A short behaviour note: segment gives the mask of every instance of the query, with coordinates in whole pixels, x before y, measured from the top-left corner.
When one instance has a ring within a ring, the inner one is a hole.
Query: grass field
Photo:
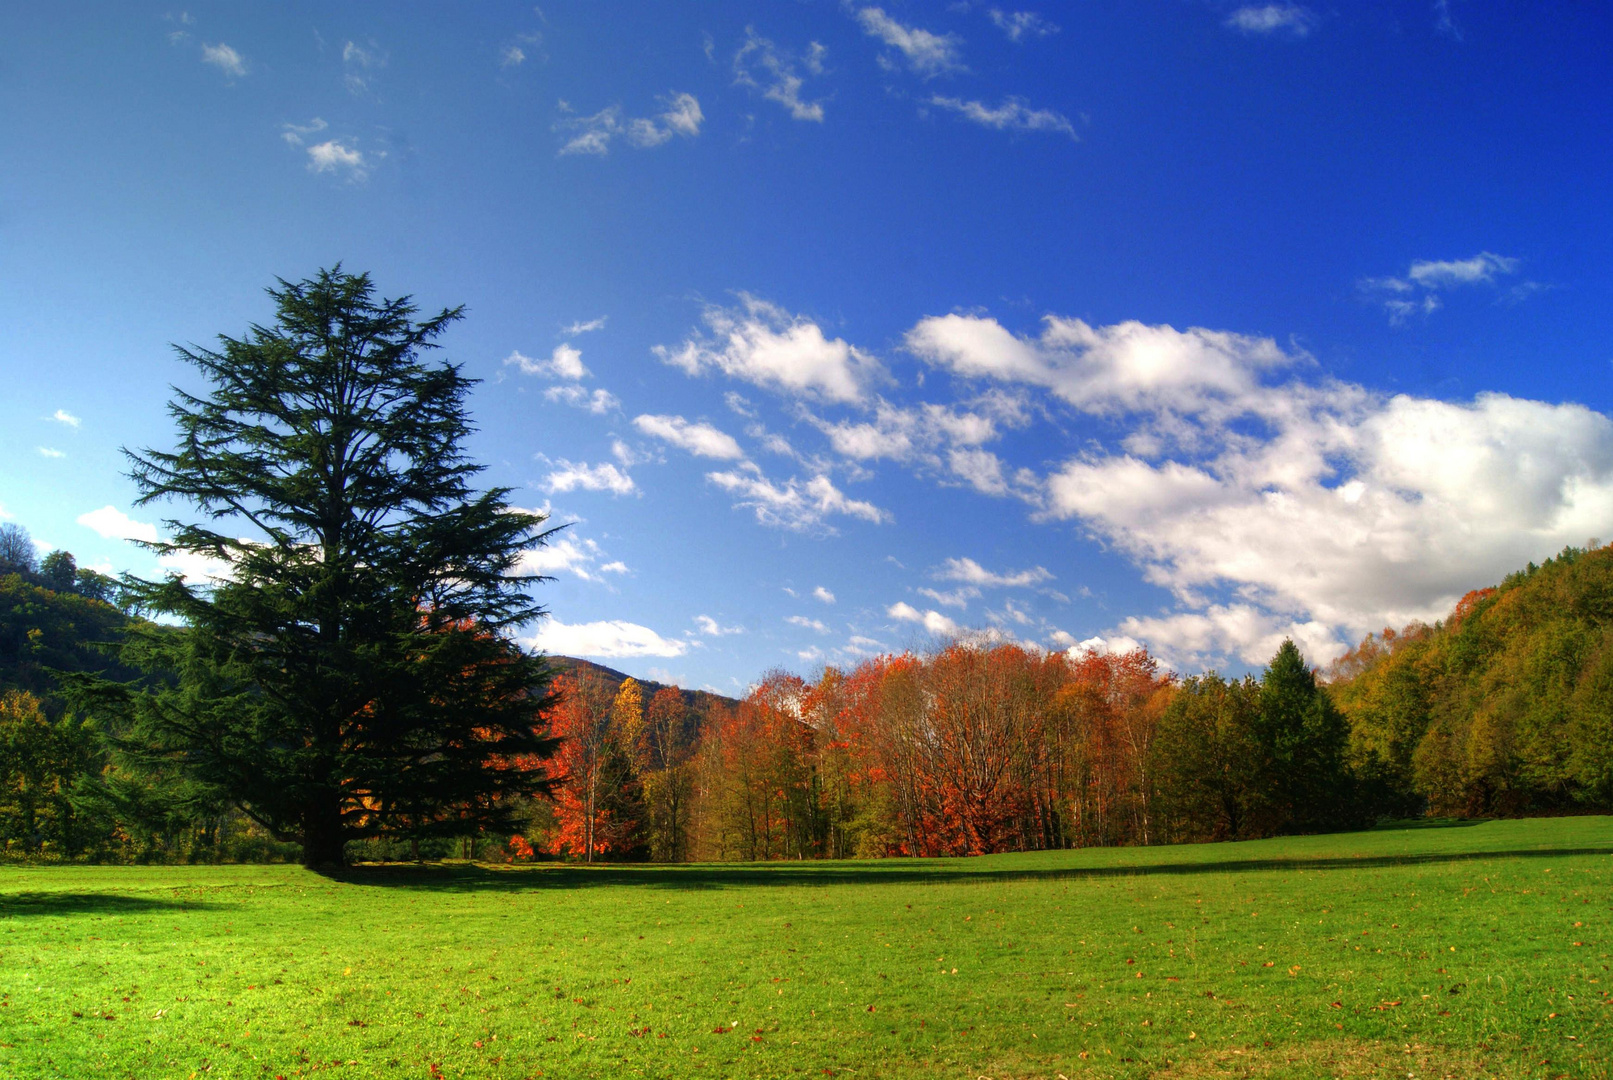
[[[1232,844],[1047,853],[955,860],[621,868],[359,868],[337,880],[279,866],[0,868],[0,1077],[346,1077],[887,1076],[1010,1077],[1609,1076],[1613,1006],[1613,819],[1585,817],[1399,829]]]

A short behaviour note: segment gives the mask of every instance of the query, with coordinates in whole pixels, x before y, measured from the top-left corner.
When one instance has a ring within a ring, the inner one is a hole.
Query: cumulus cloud
[[[818,474],[803,482],[793,477],[781,483],[768,479],[754,463],[746,461],[733,470],[708,473],[706,479],[736,498],[735,506],[751,509],[760,523],[800,531],[815,529],[833,532],[826,520],[836,516],[850,516],[878,524],[892,520],[890,514],[869,502],[848,498],[826,475]]]
[[[63,409],[57,409],[51,416],[47,418],[48,420],[65,425],[76,430],[80,428],[82,422],[80,418],[70,413]]]
[[[201,54],[203,62],[216,67],[230,77],[243,77],[247,72],[246,62],[239,52],[227,44],[221,42],[215,45],[203,44]]]
[[[892,18],[880,7],[864,7],[856,12],[856,18],[866,35],[877,39],[901,53],[912,71],[926,78],[965,70],[961,60],[961,40],[954,34],[937,34],[919,27],[906,26]]]
[[[707,423],[689,421],[681,416],[657,415],[646,415],[637,416],[633,422],[636,428],[644,434],[660,439],[698,456],[726,460],[744,459],[744,452],[733,437]]]
[[[559,103],[563,117],[554,125],[554,130],[564,136],[559,155],[607,155],[613,139],[621,135],[634,147],[649,148],[664,144],[676,136],[691,138],[698,135],[704,116],[696,96],[687,93],[675,92],[660,98],[664,110],[653,118],[624,118],[621,107],[613,105],[587,116],[570,115],[572,109],[564,102]]]
[[[927,587],[916,590],[919,594],[928,597],[943,606],[950,606],[962,609],[966,607],[971,600],[979,598],[982,594],[980,589],[972,586],[964,586],[953,590],[942,591]]]
[[[656,346],[653,352],[665,362],[677,366],[692,376],[711,370],[779,392],[837,402],[858,402],[865,398],[869,384],[884,376],[876,360],[839,338],[829,339],[815,322],[743,292],[738,309],[709,305],[702,316],[710,334],[692,336],[678,347]]]
[[[1037,13],[1025,11],[1017,12],[1005,12],[1000,9],[992,8],[987,12],[991,20],[1012,42],[1018,43],[1027,38],[1043,38],[1059,32],[1059,26],[1047,20]]]
[[[1306,8],[1290,3],[1270,3],[1262,5],[1245,5],[1233,11],[1226,21],[1226,26],[1246,34],[1266,35],[1283,34],[1298,38],[1306,37],[1315,28],[1316,16]]]
[[[683,655],[689,648],[688,642],[664,637],[648,627],[621,620],[600,621],[575,624],[568,624],[552,617],[544,618],[535,634],[519,642],[523,647],[553,655],[613,658],[648,657],[674,657]]]
[[[994,107],[977,100],[966,100],[956,97],[933,95],[928,100],[928,105],[954,112],[974,123],[998,130],[1057,133],[1079,141],[1071,120],[1054,110],[1032,108],[1024,99],[1010,96]]]
[[[1482,251],[1471,258],[1454,260],[1420,260],[1412,262],[1404,275],[1364,278],[1357,284],[1363,295],[1382,304],[1394,325],[1401,325],[1414,314],[1432,314],[1443,306],[1442,294],[1456,288],[1479,286],[1495,286],[1501,277],[1515,274],[1522,264],[1519,259]],[[1537,282],[1524,282],[1508,294],[1515,299],[1522,299],[1545,288]]]
[[[820,585],[814,588],[811,596],[823,603],[832,605],[836,602],[836,598],[833,592]]]
[[[1054,580],[1054,575],[1040,565],[1024,570],[1005,573],[996,573],[988,570],[971,558],[948,558],[932,575],[936,580],[958,582],[978,587],[1021,588],[1033,587]]]
[[[784,621],[791,625],[812,630],[821,634],[829,633],[829,628],[819,620],[799,615],[786,616]]]
[[[554,463],[558,466],[546,476],[543,482],[545,489],[552,493],[563,493],[575,490],[608,491],[615,495],[637,494],[637,487],[632,478],[614,464],[604,463],[592,466],[582,462],[574,463],[563,458]]]
[[[548,358],[536,359],[527,356],[518,351],[513,351],[503,362],[504,366],[516,366],[524,374],[571,380],[580,380],[591,374],[581,360],[581,351],[566,342],[555,347]]]
[[[920,624],[928,632],[939,637],[947,637],[959,635],[961,628],[954,620],[933,609],[922,612],[905,602],[898,602],[887,609],[887,616],[903,621]]]
[[[155,543],[159,538],[157,527],[153,524],[137,521],[110,504],[99,509],[82,514],[76,519],[78,524],[88,527],[104,538]]]
[[[820,75],[824,72],[825,46],[813,41],[799,60],[775,46],[773,42],[756,34],[754,28],[746,27],[746,40],[734,57],[733,68],[736,83],[761,93],[764,98],[778,103],[796,120],[822,122],[825,113],[821,101],[807,101],[801,96],[806,79],[798,72],[797,63],[810,75]]]
[[[1270,660],[1286,638],[1293,640],[1310,663],[1323,665],[1341,654],[1345,648],[1330,625],[1314,620],[1301,622],[1285,618],[1245,603],[1212,606],[1200,612],[1184,612],[1161,617],[1130,617],[1121,622],[1118,635],[1094,640],[1104,644],[1104,651],[1118,652],[1131,651],[1139,641],[1147,641],[1151,651],[1172,667],[1183,671],[1202,670],[1232,656],[1256,668]]]
[[[620,409],[620,401],[615,395],[602,388],[598,388],[591,391],[573,384],[548,387],[543,393],[547,401],[563,403],[586,411],[596,415],[602,415]]]
[[[992,317],[954,314],[925,318],[906,333],[907,349],[930,363],[962,376],[1042,387],[1084,411],[1107,415],[1144,411],[1195,414],[1261,412],[1261,375],[1293,364],[1300,358],[1287,354],[1270,339],[1192,327],[1184,331],[1132,321],[1096,328],[1079,319],[1045,316],[1041,335],[1034,338],[1013,334]]]

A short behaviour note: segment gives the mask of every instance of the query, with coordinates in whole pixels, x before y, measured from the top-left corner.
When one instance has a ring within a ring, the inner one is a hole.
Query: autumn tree
[[[136,627],[121,655],[146,669],[178,672],[178,679],[123,685],[81,677],[73,688],[79,705],[105,719],[127,764],[181,776],[196,791],[227,799],[281,839],[297,841],[309,866],[342,864],[347,841],[369,837],[455,835],[510,826],[525,799],[547,788],[544,770],[490,768],[495,760],[547,757],[554,747],[544,730],[548,666],[511,643],[506,633],[542,614],[519,562],[545,539],[542,517],[511,508],[507,488],[474,489],[480,469],[464,452],[472,427],[465,401],[474,383],[456,366],[426,356],[462,311],[448,308],[420,322],[409,299],[379,299],[369,278],[336,268],[270,289],[275,318],[213,348],[178,348],[201,388],[175,391],[168,410],[177,428],[176,448],[127,451],[142,505],[171,499],[196,513],[164,524],[172,539],[152,548],[208,563],[212,579],[125,582],[139,607],[183,624],[180,633]]]
[[[1261,775],[1250,767],[1259,760],[1255,736],[1259,707],[1259,686],[1252,679],[1228,680],[1213,672],[1184,680],[1162,713],[1154,746],[1155,778],[1168,837],[1179,840],[1234,840],[1249,835],[1251,806],[1260,796]]]
[[[675,687],[663,687],[654,694],[646,708],[635,750],[642,780],[646,817],[646,838],[652,858],[658,861],[677,862],[689,857],[689,819],[693,777],[690,763],[696,749],[691,715],[681,691]]]

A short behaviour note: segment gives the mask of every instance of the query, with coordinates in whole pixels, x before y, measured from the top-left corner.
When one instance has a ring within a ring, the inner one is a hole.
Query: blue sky
[[[270,313],[263,287],[340,261],[424,306],[468,305],[443,354],[483,381],[472,402],[488,478],[572,525],[533,565],[555,575],[533,643],[644,674],[733,691],[775,665],[805,671],[975,628],[1054,648],[1150,647],[1180,670],[1256,666],[1289,634],[1320,663],[1372,628],[1441,616],[1461,593],[1591,536],[1613,539],[1613,279],[1607,192],[1613,191],[1608,7],[1463,3],[838,3],[755,4],[9,6],[0,16],[0,96],[9,167],[0,172],[0,513],[89,565],[154,573],[157,561],[127,539],[156,535],[165,511],[134,507],[118,447],[169,444],[168,384],[188,379],[168,345],[239,333]]]

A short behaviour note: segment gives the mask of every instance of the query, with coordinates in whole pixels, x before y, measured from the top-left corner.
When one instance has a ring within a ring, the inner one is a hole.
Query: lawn
[[[1232,844],[1025,854],[972,859],[661,867],[365,867],[333,879],[283,866],[0,868],[0,1077],[353,1077],[884,1076],[1009,1077],[1608,1076],[1613,898],[1613,818],[1586,817],[1407,828]]]

